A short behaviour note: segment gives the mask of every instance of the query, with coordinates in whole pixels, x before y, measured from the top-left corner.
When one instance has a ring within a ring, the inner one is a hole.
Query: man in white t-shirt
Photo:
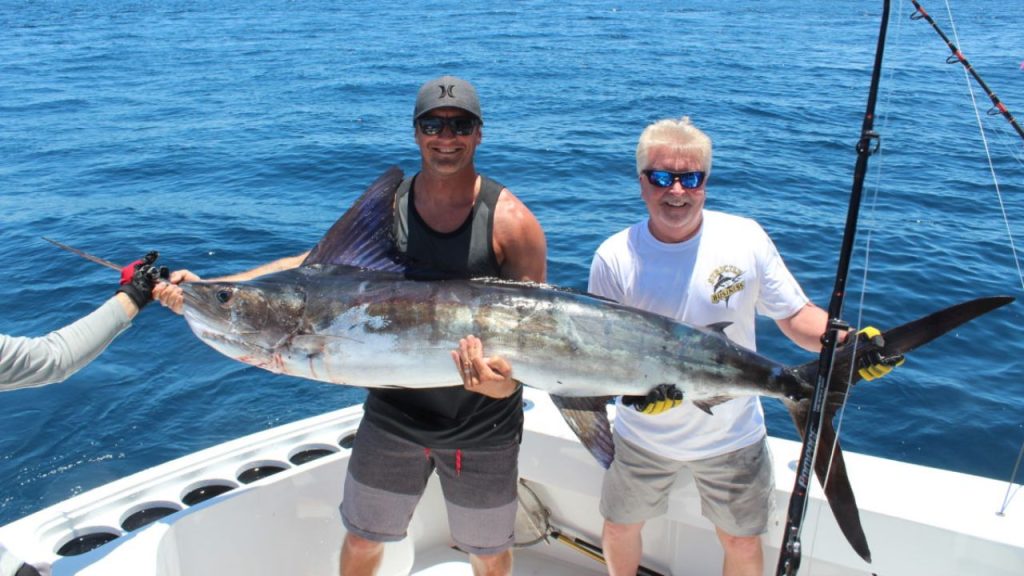
[[[762,314],[774,319],[784,334],[801,347],[817,353],[829,317],[826,312],[809,301],[760,224],[750,219],[704,209],[707,180],[711,170],[712,147],[710,138],[685,118],[661,120],[647,127],[641,135],[636,154],[641,195],[648,208],[648,218],[610,237],[598,248],[591,266],[589,291],[627,305],[658,313],[699,327],[726,322],[725,336],[751,350],[755,349],[755,314]],[[646,397],[620,397],[614,431],[616,456],[604,479],[600,512],[604,517],[603,546],[611,576],[635,574],[642,554],[641,530],[645,521],[665,513],[668,495],[678,472],[685,467],[691,470],[702,499],[702,512],[715,526],[724,551],[723,575],[762,575],[763,561],[760,535],[766,530],[774,487],[762,407],[757,397],[740,397],[714,407],[713,416],[688,403],[673,385],[661,385]],[[886,374],[892,367],[881,365],[866,367],[868,379]]]

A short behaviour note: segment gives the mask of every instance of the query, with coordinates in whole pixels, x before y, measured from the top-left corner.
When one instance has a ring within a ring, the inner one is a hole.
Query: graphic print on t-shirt
[[[708,283],[712,285],[711,304],[717,304],[724,301],[727,308],[728,306],[730,297],[746,288],[743,276],[744,272],[735,266],[729,265],[723,265],[715,269],[708,278]]]

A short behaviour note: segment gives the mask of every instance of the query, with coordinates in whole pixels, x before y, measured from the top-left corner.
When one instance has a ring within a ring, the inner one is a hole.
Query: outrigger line
[[[931,16],[925,10],[917,0],[910,0],[918,11],[910,16],[911,20],[925,19],[934,29],[950,49],[953,55],[947,58],[947,63],[960,62],[975,79],[993,103],[993,108],[988,111],[991,116],[1000,113],[1008,120],[1020,137],[1024,140],[1024,130],[999,98],[989,87],[959,49],[939,27]]]
[[[934,20],[925,10],[917,0],[911,0],[918,12],[910,15],[911,20],[917,20],[924,19],[929,23],[950,49],[953,55],[947,58],[947,63],[960,62],[964,67],[974,78],[985,92],[993,103],[993,108],[988,111],[989,116],[1000,112],[1009,121],[1019,136],[1024,140],[1024,130],[994,92],[990,88],[958,48],[938,26]],[[1009,503],[1014,482],[1017,476],[1024,458],[1024,443],[1022,443],[1017,459],[1010,477],[1008,488],[1001,507],[997,514],[1002,517]],[[1021,69],[1024,70],[1024,63],[1022,63]],[[1020,271],[1020,267],[1018,262],[1018,274]]]
[[[825,399],[828,395],[831,382],[833,362],[840,330],[847,331],[848,325],[840,319],[846,290],[846,284],[856,231],[864,181],[867,171],[868,157],[878,149],[877,142],[879,136],[873,129],[874,118],[890,9],[890,0],[884,0],[879,33],[866,110],[862,126],[861,136],[856,148],[858,154],[854,172],[854,178],[833,290],[828,311],[829,320],[819,357],[814,393],[810,400],[809,413],[803,433],[803,442],[790,501],[776,572],[776,576],[794,576],[799,569],[802,554],[800,538],[813,472],[823,462],[815,462],[822,437],[838,442],[830,420],[835,414],[835,408],[826,409]],[[870,563],[870,552],[865,541],[857,552],[864,559]],[[833,454],[834,446],[821,445],[823,457]],[[841,457],[837,455],[836,464],[842,466]]]

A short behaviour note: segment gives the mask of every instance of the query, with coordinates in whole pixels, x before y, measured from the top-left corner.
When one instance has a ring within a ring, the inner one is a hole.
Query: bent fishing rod
[[[789,504],[786,523],[776,571],[777,576],[794,576],[799,569],[802,554],[800,536],[805,515],[821,427],[827,412],[823,409],[830,385],[833,359],[840,331],[846,332],[849,326],[840,319],[846,292],[846,284],[857,226],[863,187],[869,157],[878,149],[878,134],[873,130],[874,118],[890,9],[890,0],[884,0],[880,28],[866,110],[858,143],[854,177],[834,285],[828,309],[828,323],[819,357],[817,374],[809,414],[805,428],[796,477]]]
[[[989,111],[990,116],[1000,112],[1010,123],[1020,137],[1024,140],[1024,130],[999,98],[989,87],[955,44],[947,36],[917,0],[911,0],[917,11],[910,16],[911,20],[926,20],[941,38],[952,52],[952,56],[948,57],[946,61],[950,64],[960,62],[985,92],[993,104],[993,108]]]

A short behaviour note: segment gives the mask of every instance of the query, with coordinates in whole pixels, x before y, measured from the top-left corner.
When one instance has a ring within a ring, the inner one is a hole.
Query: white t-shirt
[[[608,238],[598,249],[592,262],[588,291],[627,305],[661,314],[700,328],[722,322],[730,322],[724,333],[733,341],[752,350],[756,349],[755,314],[761,314],[777,320],[790,317],[808,303],[807,297],[782,260],[774,244],[758,223],[750,219],[704,209],[702,228],[695,237],[682,243],[665,244],[651,236],[647,219]],[[632,443],[666,457],[683,461],[702,459],[727,453],[759,441],[765,434],[763,410],[757,397],[740,397],[716,406],[711,416],[685,400],[681,406],[653,416],[619,405],[615,425],[616,432]]]

